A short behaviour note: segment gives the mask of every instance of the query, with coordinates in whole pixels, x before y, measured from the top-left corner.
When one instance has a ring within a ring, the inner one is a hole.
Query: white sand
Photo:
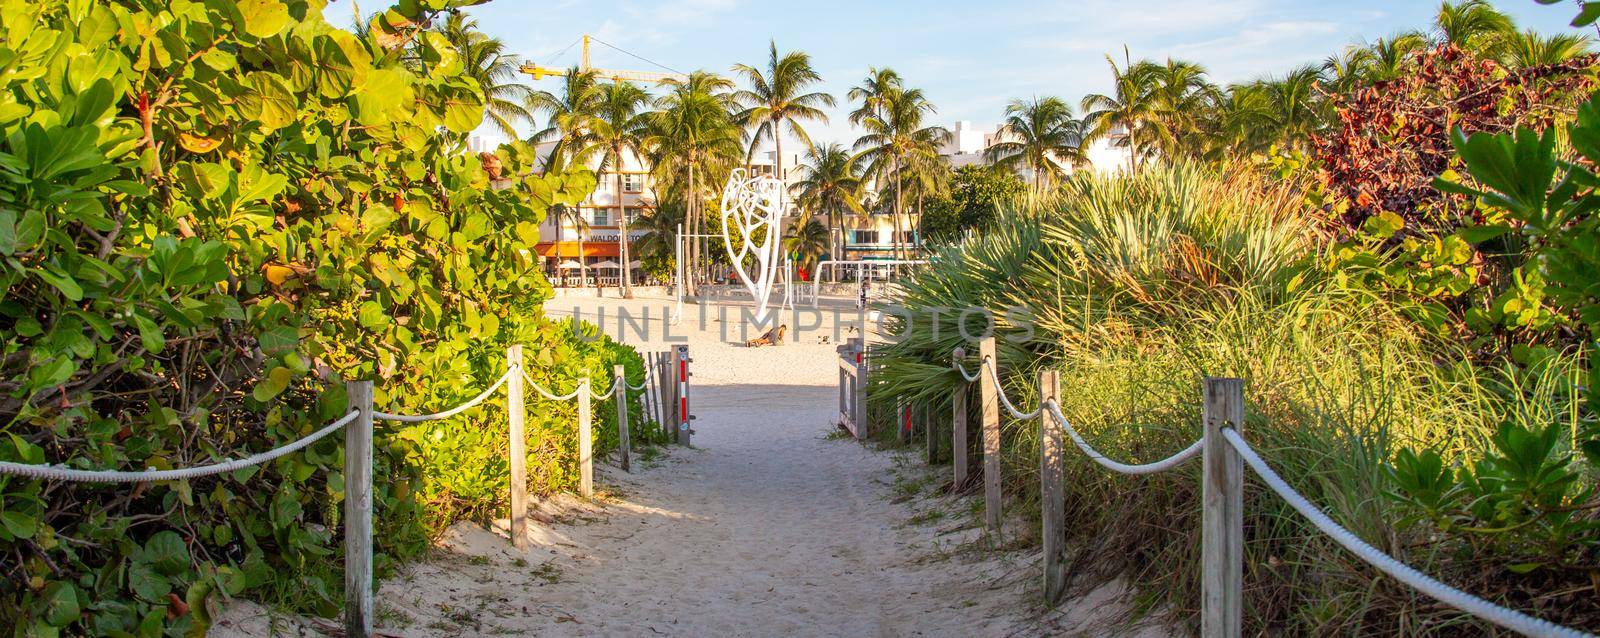
[[[837,372],[831,322],[824,325],[825,345],[814,332],[781,347],[747,348],[722,340],[715,306],[702,327],[696,306],[686,306],[684,322],[672,334],[689,338],[696,449],[675,448],[668,456],[637,464],[632,474],[601,466],[597,503],[562,497],[542,504],[532,549],[522,555],[511,549],[503,534],[463,524],[450,532],[436,555],[383,584],[377,598],[383,634],[406,636],[912,636],[1165,635],[1151,629],[1127,631],[1117,623],[1121,588],[1109,585],[1055,611],[1039,610],[1037,551],[992,551],[975,526],[973,498],[938,495],[948,481],[948,466],[928,469],[910,455],[885,453],[834,436]],[[556,299],[546,306],[555,315],[569,314],[576,305],[592,321],[596,308],[653,309],[651,339],[625,338],[642,349],[664,350],[661,319],[670,301],[606,299]],[[253,604],[231,604],[215,635],[267,635],[271,618]],[[309,633],[308,621],[278,619],[276,632],[286,635]],[[740,340],[736,326],[727,338]]]

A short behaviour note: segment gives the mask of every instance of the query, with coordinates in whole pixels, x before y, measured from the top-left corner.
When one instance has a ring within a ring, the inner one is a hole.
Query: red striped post
[[[691,422],[692,418],[689,406],[689,366],[690,360],[687,345],[674,346],[677,364],[678,394],[678,429],[677,438],[680,445],[690,446],[692,433]]]

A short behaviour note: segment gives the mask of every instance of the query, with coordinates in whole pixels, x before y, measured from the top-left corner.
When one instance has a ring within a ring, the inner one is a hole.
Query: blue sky
[[[1347,44],[1429,25],[1439,5],[1436,0],[1090,0],[1020,1],[880,0],[788,2],[771,0],[495,0],[470,10],[483,30],[507,42],[511,50],[539,62],[569,66],[577,61],[577,47],[556,58],[555,54],[585,32],[675,70],[705,69],[724,73],[738,61],[758,66],[766,60],[768,39],[775,39],[781,50],[799,49],[810,53],[827,89],[842,101],[828,125],[808,125],[814,140],[848,143],[856,138],[845,119],[844,93],[864,77],[869,66],[889,66],[926,91],[938,109],[936,120],[947,126],[961,119],[988,126],[998,122],[1009,99],[1054,94],[1075,103],[1082,95],[1110,88],[1105,53],[1120,57],[1125,43],[1135,59],[1177,57],[1205,64],[1215,81],[1228,83],[1279,73],[1300,64],[1318,61]],[[1548,32],[1564,30],[1576,11],[1575,2],[1546,6],[1531,0],[1498,0],[1495,4],[1525,26]],[[655,71],[646,63],[596,44],[592,60],[597,67]],[[340,26],[349,22],[351,0],[336,0],[327,9],[328,18]],[[370,12],[385,3],[369,0],[360,8]],[[541,87],[555,89],[559,80],[545,79]]]

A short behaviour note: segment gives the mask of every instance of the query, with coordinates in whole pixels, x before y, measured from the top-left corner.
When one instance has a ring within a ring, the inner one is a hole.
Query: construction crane
[[[664,83],[672,81],[686,81],[688,76],[632,53],[593,37],[585,33],[581,39],[582,46],[578,71],[594,71],[599,78],[610,79],[615,82],[630,81],[657,83]],[[608,47],[668,70],[668,72],[637,71],[594,68],[591,64],[590,48],[591,40],[595,40]],[[522,66],[520,70],[532,76],[535,81],[548,76],[564,77],[572,71],[567,68],[544,66],[530,63]]]

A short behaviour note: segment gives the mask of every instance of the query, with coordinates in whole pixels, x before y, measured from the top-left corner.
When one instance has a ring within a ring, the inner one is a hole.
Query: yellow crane
[[[594,71],[598,77],[611,80],[615,82],[628,81],[659,83],[687,80],[687,75],[681,73],[621,70],[597,68],[592,67],[590,53],[591,35],[584,34],[581,41],[582,45],[578,71]],[[563,77],[571,73],[569,68],[549,67],[531,63],[522,65],[521,71],[532,76],[534,80],[540,80],[547,76]],[[639,57],[607,43],[599,41],[607,46],[635,57]]]

